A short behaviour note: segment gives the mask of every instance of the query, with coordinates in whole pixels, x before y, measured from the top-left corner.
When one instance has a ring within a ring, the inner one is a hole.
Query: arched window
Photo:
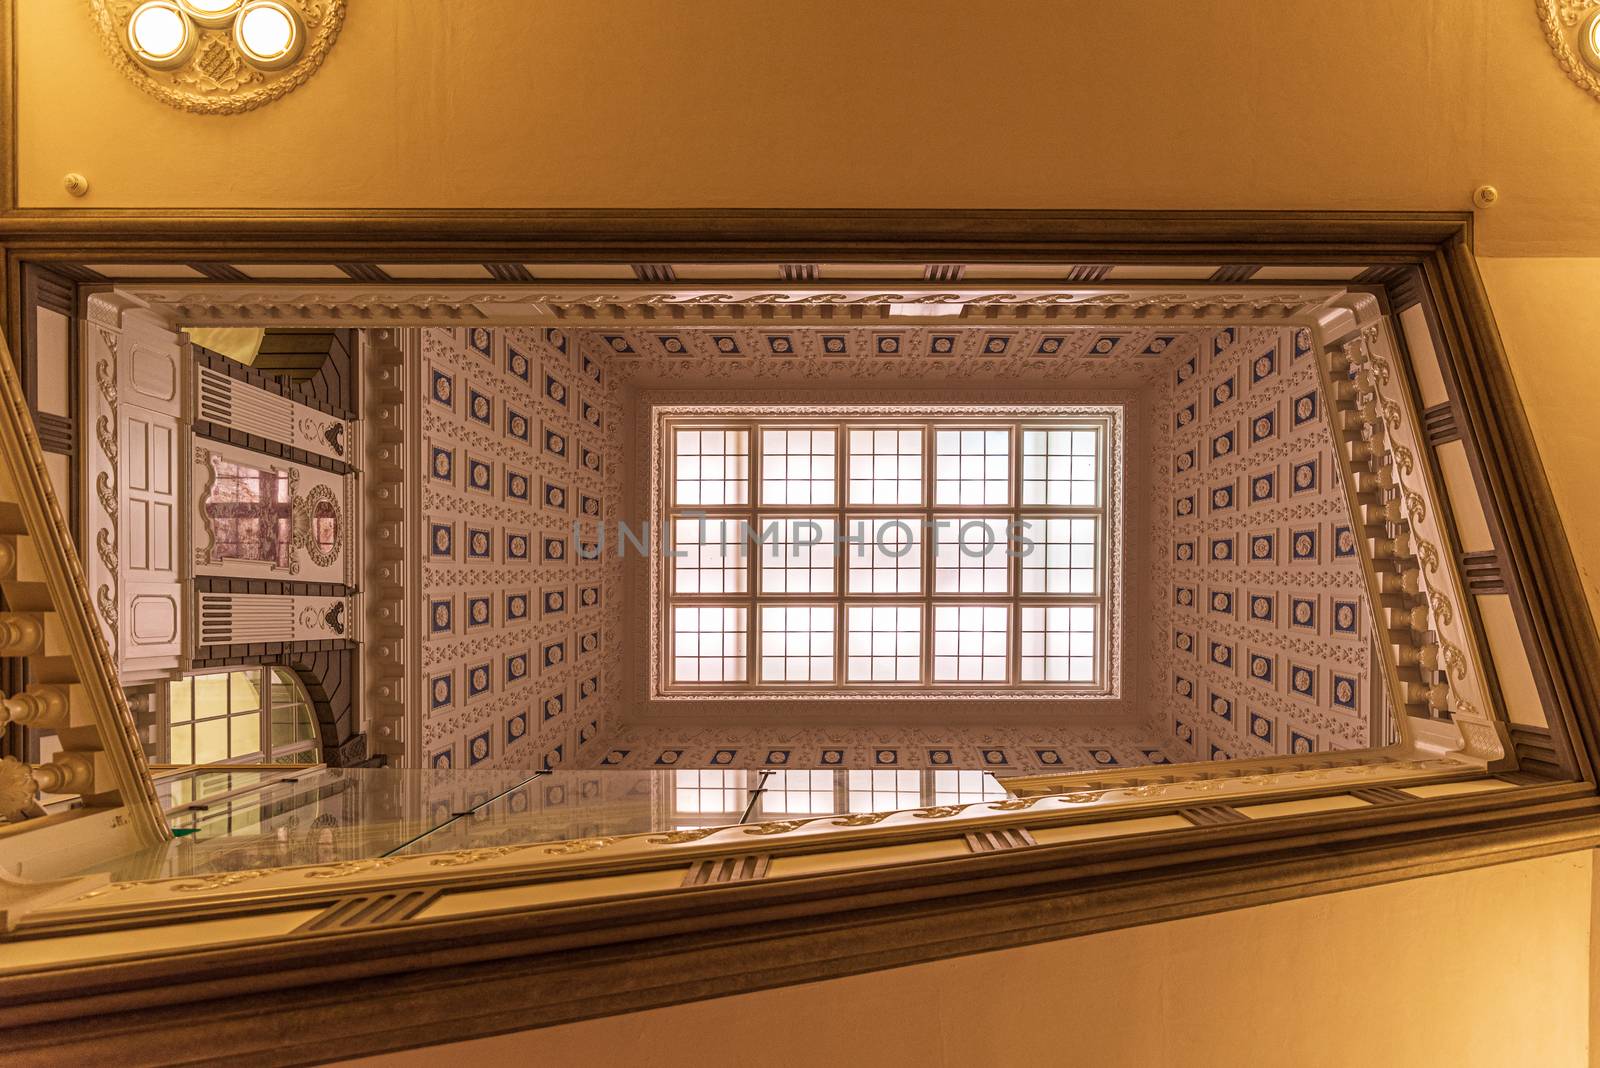
[[[168,684],[167,762],[178,764],[262,763],[311,764],[321,759],[317,725],[311,701],[292,669],[272,666],[218,669],[191,674]]]

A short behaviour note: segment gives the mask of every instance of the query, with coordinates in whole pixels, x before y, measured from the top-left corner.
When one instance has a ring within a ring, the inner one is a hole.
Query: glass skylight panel
[[[1098,434],[1092,430],[1062,429],[1023,430],[1022,501],[1024,505],[1071,506],[1095,506],[1098,501]]]
[[[748,610],[744,607],[700,606],[680,606],[674,608],[673,657],[674,678],[679,682],[740,682],[747,678]]]
[[[674,770],[674,809],[679,814],[725,814],[742,813],[747,800],[746,773],[742,770],[709,769],[705,770]]]
[[[681,505],[741,505],[749,502],[749,431],[742,429],[680,429],[674,434],[676,501]]]
[[[765,773],[760,804],[763,814],[785,815],[825,814],[836,811],[834,800],[834,775],[832,771],[820,770],[782,770]]]
[[[921,681],[922,647],[922,604],[907,605],[851,605],[847,607],[847,632],[846,636],[847,680],[853,682],[904,683]]]
[[[921,774],[912,770],[872,769],[868,770],[849,770],[847,779],[848,795],[848,812],[865,813],[891,811],[921,807]]]
[[[760,607],[761,630],[759,651],[760,659],[760,681],[765,682],[831,682],[834,678],[835,643],[835,605],[777,605],[767,604]]]
[[[993,683],[1008,681],[1009,605],[935,605],[934,610],[934,681]]]
[[[1096,544],[1096,520],[1092,517],[1051,518],[1032,517],[1022,520],[1022,534],[1032,546],[1020,552],[1022,594],[1093,594],[1095,590],[1098,567]]]
[[[833,429],[785,429],[763,428],[761,432],[761,502],[765,505],[830,505],[836,502],[837,432]]]
[[[665,416],[666,489],[653,520],[663,524],[673,553],[653,565],[652,601],[665,601],[657,683],[696,691],[851,691],[854,697],[978,685],[1048,696],[1059,690],[1094,690],[1106,681],[1107,554],[1121,516],[1105,478],[1121,418],[1109,410],[918,407],[864,409],[824,406],[779,409],[733,408],[705,415]]]
[[[758,532],[762,540],[760,552],[761,568],[760,592],[764,594],[791,593],[833,593],[835,589],[835,565],[837,553],[837,519],[830,517],[769,517],[761,519]]]
[[[852,428],[849,432],[848,474],[849,480],[849,503],[856,505],[920,505],[923,500],[923,431],[919,429],[885,428]]]
[[[1025,605],[1021,611],[1020,657],[1021,678],[1025,682],[1088,682],[1095,678],[1096,612],[1093,605],[1061,605],[1039,606]]]
[[[1001,518],[962,518],[939,519],[935,524],[934,593],[1006,593],[1009,589],[1010,561],[1007,537],[1008,520]]]
[[[947,769],[934,769],[933,774],[934,805],[963,804],[1007,798],[1007,792],[991,774],[982,771]]]
[[[673,567],[676,592],[688,594],[710,594],[743,593],[748,589],[747,539],[744,520],[715,518],[677,519],[673,525]]]
[[[1006,505],[1010,503],[1011,466],[1010,433],[1007,429],[938,429],[935,433],[935,505]]]
[[[849,593],[916,594],[922,592],[922,572],[923,568],[921,534],[923,520],[919,517],[887,518],[852,518],[847,521],[847,539],[842,545],[847,565],[847,588]]]

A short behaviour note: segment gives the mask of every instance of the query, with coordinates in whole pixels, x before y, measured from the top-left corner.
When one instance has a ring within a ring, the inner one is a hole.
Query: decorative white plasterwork
[[[365,544],[362,589],[368,639],[362,646],[364,697],[362,719],[373,749],[400,764],[407,758],[421,762],[421,717],[405,717],[406,701],[415,700],[419,709],[425,699],[409,635],[415,631],[420,602],[417,592],[421,561],[413,558],[420,550],[410,533],[417,509],[411,495],[421,493],[416,480],[406,481],[407,445],[418,438],[416,404],[407,404],[407,395],[419,391],[422,377],[416,335],[385,329],[362,331],[358,357],[363,384],[361,421],[365,424],[362,491]]]
[[[144,92],[175,108],[203,115],[235,114],[252,110],[292,92],[317,72],[338,35],[345,15],[345,0],[297,0],[307,40],[301,55],[283,70],[261,70],[248,63],[228,28],[193,27],[200,40],[193,57],[176,70],[157,70],[135,60],[127,45],[127,26],[139,0],[87,0],[91,15],[110,62]]]
[[[1318,364],[1323,376],[1323,393],[1336,440],[1335,457],[1358,523],[1358,542],[1372,604],[1384,606],[1376,622],[1392,694],[1406,713],[1398,717],[1403,741],[1427,744],[1410,721],[1447,717],[1461,743],[1454,755],[1490,764],[1505,757],[1508,749],[1503,722],[1497,722],[1480,656],[1482,644],[1469,615],[1453,542],[1454,532],[1440,522],[1442,494],[1432,478],[1406,366],[1396,355],[1391,333],[1374,297],[1355,293],[1344,300],[1343,314],[1331,315],[1320,330]]]
[[[602,325],[627,320],[690,324],[778,322],[859,323],[862,319],[908,325],[924,322],[971,326],[1011,321],[1220,323],[1244,320],[1282,322],[1308,320],[1342,291],[1337,287],[1145,286],[1067,288],[1056,286],[884,288],[840,286],[769,289],[750,287],[663,290],[659,284],[610,283],[602,287],[399,285],[392,283],[333,283],[314,286],[252,283],[220,284],[214,282],[129,284],[122,288],[149,304],[166,309],[180,323],[197,326],[326,325]]]
[[[1591,13],[1600,6],[1600,0],[1535,0],[1534,6],[1548,44],[1556,58],[1559,66],[1572,82],[1600,101],[1600,72],[1586,62],[1582,55],[1578,39]]]

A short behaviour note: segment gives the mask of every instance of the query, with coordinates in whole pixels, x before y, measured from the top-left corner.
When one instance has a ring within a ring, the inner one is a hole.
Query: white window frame
[[[851,405],[775,406],[742,404],[712,407],[668,406],[654,408],[651,516],[656,550],[651,561],[650,676],[652,697],[821,698],[881,699],[983,695],[1004,698],[1103,698],[1120,696],[1124,411],[1121,404],[1004,405],[968,406],[932,405],[876,406],[870,410]],[[1086,594],[1023,594],[1020,558],[1010,558],[1008,594],[940,593],[932,591],[935,544],[931,529],[922,530],[922,589],[918,594],[848,593],[848,570],[853,548],[846,543],[836,555],[832,594],[774,594],[761,592],[758,545],[750,545],[743,593],[683,594],[675,589],[670,529],[675,520],[698,516],[749,521],[758,530],[773,517],[833,517],[848,534],[861,519],[904,517],[925,521],[993,516],[1007,519],[1093,516],[1098,525],[1095,593]],[[1010,500],[1005,506],[936,504],[935,435],[938,428],[1000,428],[1010,436]],[[1009,628],[1006,678],[995,682],[934,681],[933,605],[1006,604]],[[834,673],[829,682],[762,682],[760,606],[771,604],[825,604],[834,606]],[[1096,455],[1098,496],[1094,506],[1022,504],[1023,431],[1027,429],[1092,429],[1099,437]],[[761,430],[777,428],[831,428],[836,432],[833,505],[768,505],[761,499]],[[1087,604],[1096,611],[1095,676],[1090,682],[1023,681],[1021,675],[1022,607]],[[850,681],[848,677],[848,607],[873,604],[916,604],[922,609],[921,677],[913,681]],[[922,504],[850,505],[849,429],[915,427],[923,434]],[[745,678],[711,683],[677,681],[673,676],[673,609],[690,605],[746,608]],[[676,431],[697,428],[747,431],[746,501],[733,505],[680,504],[677,498]]]
[[[279,764],[288,767],[319,763],[321,750],[321,726],[316,717],[313,703],[303,684],[293,669],[281,664],[239,664],[206,668],[188,672],[164,684],[161,688],[164,728],[160,741],[160,762],[186,766],[223,766],[235,764]],[[189,684],[189,701],[195,701],[194,688],[197,679],[251,673],[257,674],[260,705],[257,709],[237,710],[233,709],[232,682],[229,678],[229,708],[224,714],[206,717],[206,721],[220,720],[226,725],[231,741],[232,721],[243,716],[258,715],[257,733],[258,749],[208,765],[197,765],[193,757],[195,742],[191,733],[187,760],[172,751],[172,735],[175,728],[194,725],[202,721],[194,719],[175,721],[171,701],[171,687],[175,684]],[[310,710],[311,737],[280,745],[274,744],[272,736],[272,717],[274,710],[273,674],[281,671],[285,681],[294,685],[297,695],[294,703]],[[300,760],[284,759],[296,756],[308,757]]]

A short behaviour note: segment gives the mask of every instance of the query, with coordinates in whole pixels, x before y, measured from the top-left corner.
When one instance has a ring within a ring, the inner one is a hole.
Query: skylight
[[[664,478],[656,521],[667,534],[659,570],[660,684],[664,692],[797,692],[889,696],[920,691],[979,690],[1031,695],[1104,692],[1108,686],[1109,533],[1118,519],[1107,481],[1108,448],[1119,421],[1104,408],[900,408],[868,414],[841,407],[802,410],[724,409],[714,416],[669,416],[660,427]]]

